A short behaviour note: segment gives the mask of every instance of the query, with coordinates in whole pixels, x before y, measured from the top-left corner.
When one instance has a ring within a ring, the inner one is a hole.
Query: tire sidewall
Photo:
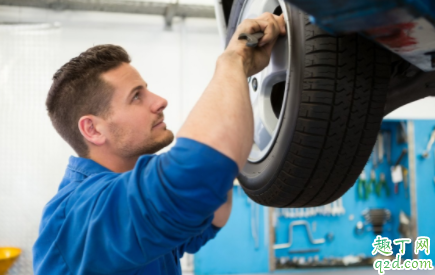
[[[289,151],[295,128],[300,102],[300,97],[302,89],[304,65],[304,33],[303,14],[299,11],[288,6],[290,25],[290,30],[288,30],[290,34],[290,73],[287,74],[286,83],[287,97],[282,109],[282,121],[273,145],[267,156],[260,161],[255,163],[248,161],[240,172],[238,178],[240,183],[245,190],[258,194],[269,187],[274,182],[285,163],[285,159]],[[231,39],[238,25],[240,14],[244,5],[247,0],[234,0],[228,25],[226,41],[227,46]]]

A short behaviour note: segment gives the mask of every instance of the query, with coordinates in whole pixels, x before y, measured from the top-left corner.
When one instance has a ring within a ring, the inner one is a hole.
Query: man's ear
[[[101,119],[95,116],[91,115],[85,115],[87,116],[83,116],[79,119],[78,126],[80,131],[84,138],[89,142],[97,146],[103,145],[106,141],[106,137],[99,131],[98,130],[98,125],[101,121]]]

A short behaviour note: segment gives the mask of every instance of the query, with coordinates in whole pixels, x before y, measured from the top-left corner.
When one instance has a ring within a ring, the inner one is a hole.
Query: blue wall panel
[[[342,257],[350,255],[364,255],[371,258],[372,244],[376,236],[372,231],[368,231],[361,235],[356,235],[354,229],[358,221],[365,221],[361,214],[365,210],[371,208],[385,208],[391,211],[392,219],[386,226],[382,235],[391,239],[399,238],[399,214],[401,210],[409,216],[411,212],[409,187],[405,188],[403,182],[399,184],[399,192],[395,195],[390,170],[391,165],[395,163],[404,148],[408,148],[408,143],[398,144],[397,139],[401,121],[383,121],[382,130],[391,132],[391,163],[387,163],[386,157],[375,169],[376,173],[376,179],[379,180],[380,173],[384,173],[390,190],[389,198],[383,190],[381,197],[372,192],[367,200],[361,200],[358,196],[356,184],[343,196],[343,204],[346,210],[345,216],[318,216],[302,219],[309,222],[311,230],[315,222],[316,230],[312,232],[314,239],[325,238],[326,234],[333,233],[334,239],[323,244],[315,245],[310,243],[304,227],[300,226],[295,227],[293,233],[293,244],[291,248],[277,250],[275,254],[276,258],[285,257],[311,257],[318,256],[320,260],[326,257]],[[221,230],[216,238],[203,247],[195,256],[195,274],[228,274],[269,273],[269,250],[267,220],[267,207],[254,206],[240,187],[234,187],[233,204],[233,210],[227,226]],[[414,121],[415,130],[417,177],[418,236],[429,236],[435,243],[435,221],[432,217],[434,212],[435,200],[435,162],[433,148],[428,159],[424,159],[418,156],[425,150],[430,134],[435,126],[435,121]],[[279,217],[275,226],[276,243],[288,243],[288,226],[290,222],[302,218],[291,218]],[[252,223],[253,211],[258,208],[259,219],[254,222],[255,231],[259,231],[257,244],[252,235],[253,231]],[[292,250],[311,249],[320,248],[318,253],[288,254]],[[368,180],[373,166],[372,157],[364,169]],[[413,258],[412,245],[407,245],[404,258]],[[409,168],[407,154],[400,163],[403,167]],[[420,252],[420,257],[435,260],[435,252],[428,256]],[[399,247],[393,245],[394,253],[398,252]]]
[[[435,264],[435,221],[434,217],[435,211],[435,185],[434,181],[435,173],[434,145],[432,148],[427,159],[422,158],[421,155],[425,150],[431,133],[435,127],[435,122],[430,120],[420,120],[414,121],[415,137],[416,165],[417,199],[417,224],[418,236],[426,236],[431,238],[432,246],[431,253],[428,257],[423,251],[418,254],[421,259],[431,259]]]
[[[269,273],[269,253],[268,249],[269,245],[267,225],[266,221],[268,221],[267,208],[260,206],[249,201],[247,196],[239,186],[233,187],[233,206],[230,218],[226,226],[220,231],[216,237],[208,243],[195,255],[194,262],[195,274],[220,274],[255,273]],[[252,234],[253,230],[258,233],[258,239],[256,242]],[[252,229],[251,222],[255,223]],[[259,219],[255,219],[258,214]]]

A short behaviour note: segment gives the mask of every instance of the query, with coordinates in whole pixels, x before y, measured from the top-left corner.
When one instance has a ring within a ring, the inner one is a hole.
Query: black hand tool
[[[249,47],[254,48],[258,46],[259,42],[260,39],[264,36],[264,32],[258,32],[253,34],[241,33],[238,38],[240,40],[247,40],[246,45]]]

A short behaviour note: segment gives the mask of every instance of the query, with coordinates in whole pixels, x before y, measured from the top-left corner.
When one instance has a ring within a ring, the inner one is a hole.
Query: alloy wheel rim
[[[289,83],[288,83],[290,68],[290,49],[289,44],[291,32],[287,31],[287,35],[279,37],[273,49],[269,65],[262,71],[248,78],[250,98],[254,117],[254,143],[247,161],[255,163],[263,160],[269,154],[278,135],[282,123],[284,112],[284,108],[287,98]],[[290,30],[289,21],[289,5],[282,0],[247,0],[242,8],[239,18],[238,25],[245,19],[250,19],[255,18],[266,12],[277,14],[284,14],[287,30]]]

